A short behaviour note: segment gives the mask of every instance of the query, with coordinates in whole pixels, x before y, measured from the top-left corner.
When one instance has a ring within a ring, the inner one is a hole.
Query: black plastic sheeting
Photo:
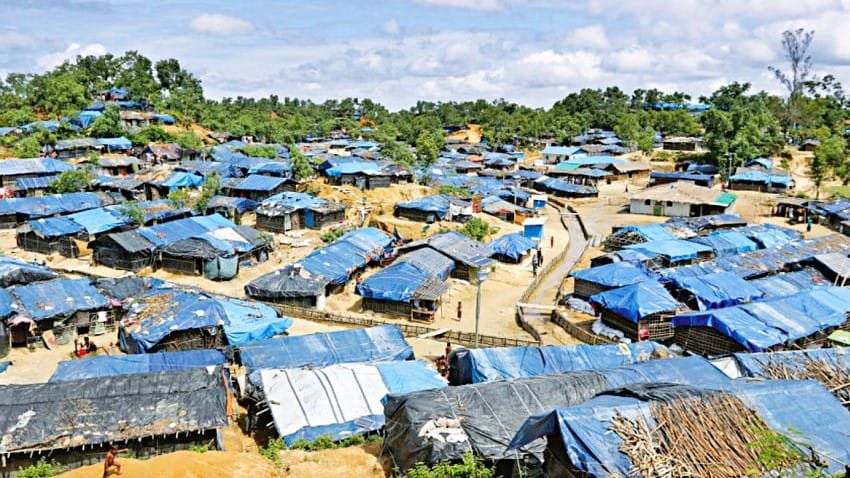
[[[304,270],[291,265],[287,265],[279,270],[266,274],[257,278],[245,285],[244,290],[249,297],[262,300],[270,300],[286,298],[315,297],[323,294],[329,281],[318,275],[311,275]]]
[[[205,240],[197,238],[189,238],[187,239],[179,240],[170,244],[163,249],[163,253],[176,257],[198,258],[207,261],[220,257],[228,256],[232,256],[233,254],[221,250]]]
[[[517,450],[507,451],[507,446],[529,417],[582,403],[605,391],[619,389],[634,384],[666,383],[721,388],[730,380],[706,360],[698,357],[653,360],[600,371],[587,371],[459,386],[388,397],[384,411],[386,418],[384,443],[399,470],[406,470],[418,463],[432,464],[445,460],[460,460],[466,451],[496,463],[498,472],[509,474],[516,463],[525,468],[538,468],[542,463],[545,441],[541,438]],[[422,434],[428,430],[446,424],[446,420],[455,420],[454,432]]]
[[[28,284],[34,282],[50,280],[59,276],[51,270],[39,266],[27,263],[11,258],[0,256],[0,287],[6,288],[13,285],[22,284]]]
[[[143,374],[117,376],[38,384],[0,386],[0,453],[13,453],[17,451],[63,449],[127,440],[156,435],[171,435],[179,432],[207,430],[227,426],[227,391],[220,366],[209,370],[205,368]]]
[[[163,281],[153,278],[131,277],[124,277],[122,278],[108,278],[98,279],[94,282],[94,286],[105,295],[112,299],[122,301],[128,298],[138,297],[150,289],[161,285]]]
[[[7,356],[10,352],[11,344],[10,331],[5,321],[0,320],[0,358]]]

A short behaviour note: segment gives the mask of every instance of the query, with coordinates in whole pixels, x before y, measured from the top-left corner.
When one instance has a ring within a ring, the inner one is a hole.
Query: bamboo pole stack
[[[846,407],[850,408],[850,368],[835,360],[820,359],[808,357],[796,357],[789,362],[777,360],[772,356],[768,361],[763,364],[763,373],[766,378],[775,379],[802,380],[809,379],[818,381],[822,384]]]

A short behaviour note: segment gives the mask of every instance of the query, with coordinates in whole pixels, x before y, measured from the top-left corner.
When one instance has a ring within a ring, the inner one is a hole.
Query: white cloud
[[[62,51],[45,54],[37,58],[36,62],[39,67],[43,69],[50,69],[55,67],[67,60],[73,59],[77,56],[100,55],[106,54],[108,50],[105,46],[99,43],[95,43],[83,45],[76,43],[70,43],[67,48]]]
[[[395,19],[391,19],[383,24],[382,29],[383,32],[390,35],[396,35],[400,33],[401,29],[398,23]]]
[[[462,8],[486,11],[497,11],[504,10],[505,6],[501,0],[414,0],[418,3],[425,5],[445,7]]]
[[[615,72],[628,73],[639,73],[652,71],[657,68],[657,58],[649,51],[641,47],[635,47],[627,49],[619,50],[612,53],[605,58],[602,65]]]
[[[600,25],[592,25],[578,28],[570,32],[566,40],[566,44],[571,47],[598,50],[604,50],[610,47],[605,28]]]
[[[8,51],[20,49],[29,49],[34,47],[38,44],[32,36],[23,34],[15,31],[2,31],[0,34],[0,51]]]
[[[235,17],[219,14],[202,14],[194,19],[189,25],[194,31],[218,35],[237,35],[250,33],[254,30],[254,26],[248,21]]]

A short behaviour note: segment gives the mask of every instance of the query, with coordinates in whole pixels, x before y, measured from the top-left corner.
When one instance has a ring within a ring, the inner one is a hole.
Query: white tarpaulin
[[[380,401],[389,391],[378,368],[372,365],[354,364],[340,364],[313,370],[298,369],[276,370],[261,370],[261,381],[278,433],[282,436],[290,435],[305,427],[312,427],[339,424],[355,420],[360,417],[383,414],[383,406]]]

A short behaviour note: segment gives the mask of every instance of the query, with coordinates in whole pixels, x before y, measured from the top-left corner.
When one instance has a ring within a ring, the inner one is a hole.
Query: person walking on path
[[[535,277],[537,276],[538,268],[539,264],[538,263],[537,255],[532,256],[532,266],[533,276]]]
[[[550,249],[553,248],[554,248],[554,235],[550,236]]]
[[[461,321],[462,317],[462,302],[460,301],[458,301],[457,310],[457,316],[456,320],[459,322]]]
[[[536,253],[538,265],[541,266],[542,266],[543,260],[542,249],[538,248]]]
[[[811,232],[812,230],[813,220],[810,216],[807,220],[806,225],[807,223],[807,229],[806,227],[807,232]]]

